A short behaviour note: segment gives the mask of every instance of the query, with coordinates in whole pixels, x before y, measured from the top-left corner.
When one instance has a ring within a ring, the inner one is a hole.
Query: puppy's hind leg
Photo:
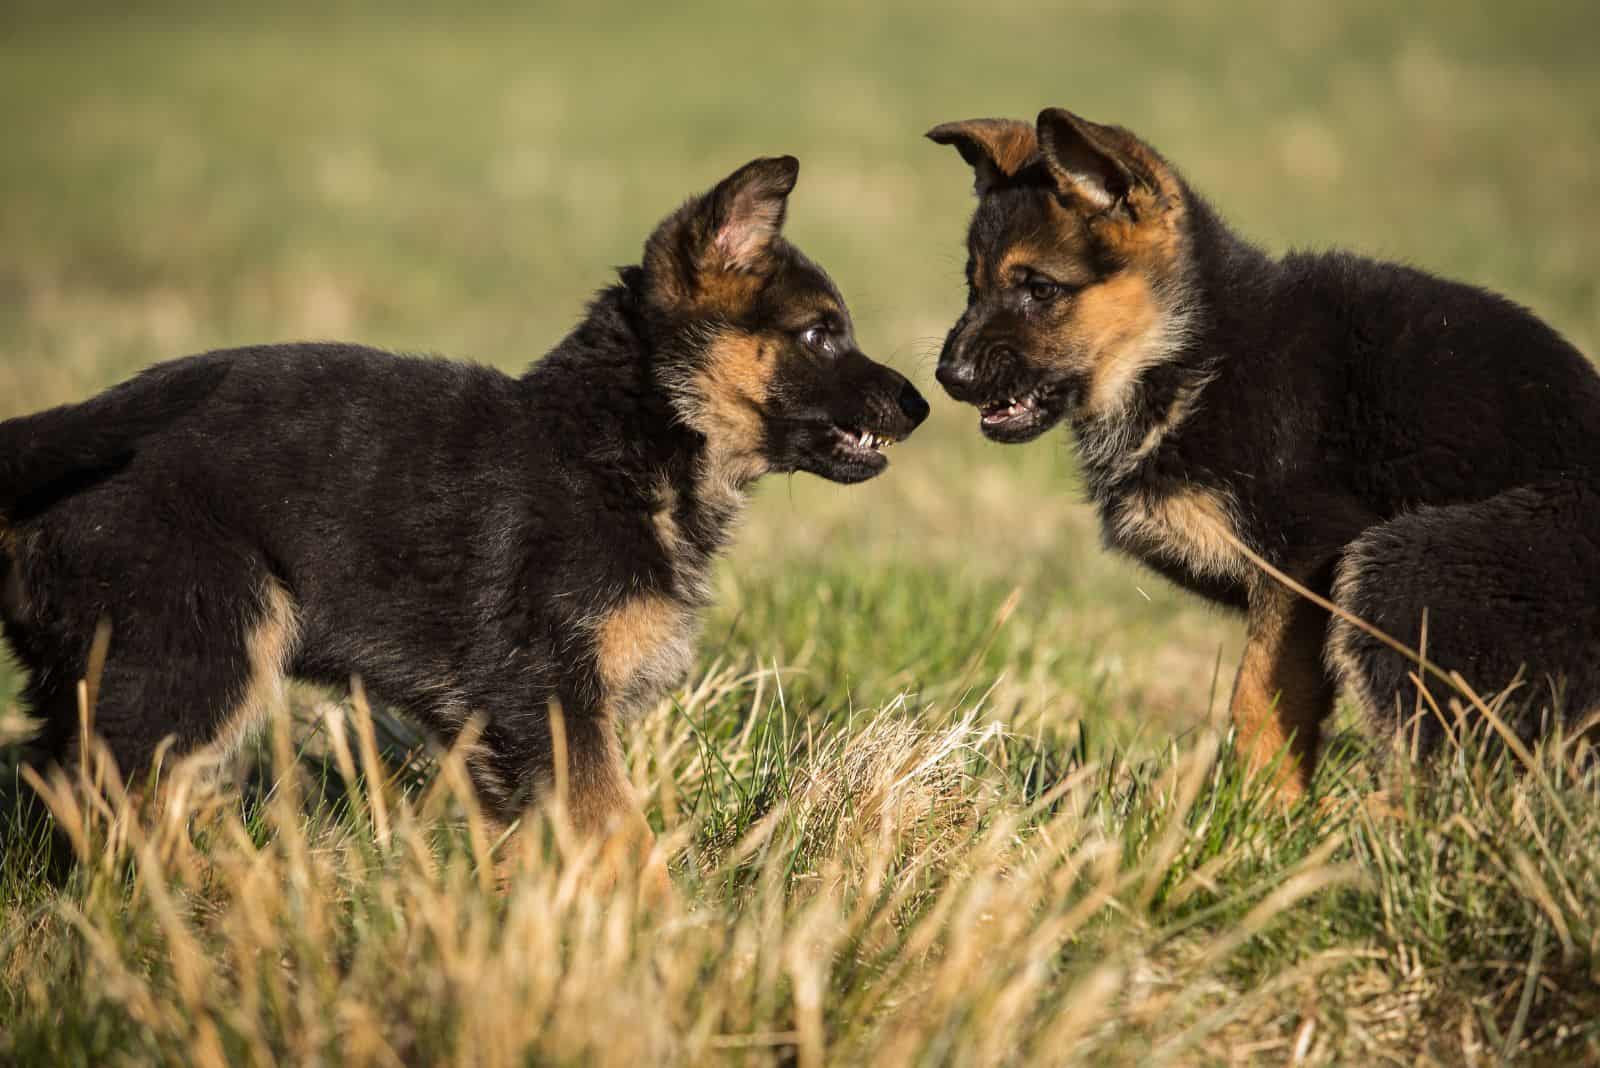
[[[231,597],[226,589],[207,588],[182,606],[167,605],[165,610],[147,610],[121,627],[112,624],[109,649],[92,711],[92,729],[104,740],[125,776],[142,775],[163,749],[193,765],[216,765],[229,756],[285,697],[285,674],[298,638],[298,610],[292,598],[275,579],[244,581],[242,576]],[[196,600],[207,607],[197,613]]]
[[[177,831],[189,819],[191,795],[176,786],[198,774],[207,779],[218,762],[209,752],[234,745],[282,695],[283,669],[293,640],[295,612],[287,593],[272,584],[253,592],[241,583],[239,597],[209,599],[206,626],[189,613],[164,612],[157,598],[142,598],[135,613],[123,606],[127,626],[106,630],[104,666],[97,672],[92,640],[83,636],[97,625],[93,618],[48,617],[56,628],[46,642],[34,627],[25,632],[31,674],[27,704],[47,721],[32,768],[56,799],[49,802],[57,817],[85,830],[71,836],[77,853],[86,860],[91,836],[73,813],[105,812],[104,805],[68,803],[70,794],[83,787],[93,796],[105,791],[118,814],[158,821]],[[157,783],[153,765],[165,753],[181,758],[186,767],[163,769]],[[85,722],[102,748],[90,746],[82,731]],[[99,760],[107,753],[117,768],[114,776]]]
[[[1334,602],[1414,650],[1421,644],[1423,615],[1427,617],[1427,659],[1447,672],[1458,672],[1480,697],[1489,699],[1521,676],[1523,683],[1507,706],[1513,730],[1529,741],[1554,710],[1573,723],[1600,706],[1600,490],[1580,482],[1525,486],[1473,504],[1415,510],[1365,532],[1345,553],[1334,584]],[[1417,663],[1337,617],[1329,627],[1328,660],[1341,682],[1379,726],[1416,737],[1420,754],[1431,752],[1449,735],[1451,728],[1426,710],[1415,724]],[[1430,675],[1421,675],[1440,709],[1449,707],[1450,685]]]

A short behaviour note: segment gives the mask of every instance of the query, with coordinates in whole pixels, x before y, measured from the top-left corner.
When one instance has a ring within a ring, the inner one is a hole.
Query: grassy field
[[[1600,1062],[1600,798],[1556,742],[1522,776],[1475,743],[1416,782],[1347,719],[1311,806],[1287,818],[1239,778],[1221,714],[1239,645],[1239,625],[1101,550],[1064,435],[1016,450],[987,444],[931,382],[939,340],[959,309],[969,172],[919,134],[937,121],[1060,105],[1146,133],[1240,226],[1270,248],[1352,246],[1495,287],[1536,308],[1592,354],[1600,351],[1600,20],[1572,2],[1236,3],[1026,4],[625,5],[602,1],[458,15],[215,11],[73,16],[30,2],[0,12],[0,418],[84,396],[154,360],[229,344],[329,336],[522,368],[554,343],[662,213],[754,155],[792,151],[804,161],[788,232],[841,283],[867,351],[916,377],[936,412],[877,483],[846,489],[803,477],[764,483],[726,563],[694,677],[626,736],[636,782],[673,868],[676,898],[655,904],[585,876],[595,858],[542,823],[505,843],[486,841],[454,761],[410,750],[404,727],[333,695],[301,692],[266,748],[265,768],[239,791],[195,794],[189,823],[152,823],[128,808],[54,796],[64,840],[52,847],[25,804],[0,813],[0,1061],[19,1063],[568,1064],[1463,1064]],[[15,729],[18,675],[0,667],[4,730]],[[3,763],[6,797],[31,793]],[[1382,786],[1395,812],[1360,803]]]

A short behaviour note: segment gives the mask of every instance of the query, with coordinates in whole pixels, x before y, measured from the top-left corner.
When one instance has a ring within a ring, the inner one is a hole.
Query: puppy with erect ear
[[[718,500],[767,471],[807,471],[841,483],[872,478],[888,464],[882,448],[909,433],[926,416],[926,404],[905,379],[868,359],[856,344],[850,314],[835,285],[821,269],[781,236],[789,195],[797,181],[798,163],[791,156],[753,161],[665,220],[647,242],[642,270],[643,309],[658,348],[657,373],[682,421],[705,437],[700,494]]]
[[[938,125],[927,136],[957,149],[973,171],[978,202],[967,233],[967,307],[947,336],[936,375],[949,394],[978,408],[980,432],[996,442],[1026,443],[1063,421],[1070,425],[1107,542],[1199,594],[1247,613],[1248,640],[1231,701],[1238,738],[1253,766],[1274,769],[1288,798],[1312,782],[1324,723],[1340,684],[1386,727],[1424,707],[1410,680],[1418,665],[1257,569],[1253,553],[1318,597],[1419,649],[1423,614],[1428,614],[1427,658],[1488,694],[1527,676],[1518,727],[1530,734],[1555,711],[1576,721],[1600,706],[1600,378],[1570,343],[1528,312],[1485,290],[1345,253],[1270,257],[1234,233],[1154,148],[1128,130],[1049,107],[1032,124],[987,118]],[[1438,745],[1446,729],[1429,717],[1414,726],[1424,750]]]
[[[1147,370],[1175,358],[1192,322],[1192,265],[1186,257],[1186,189],[1177,174],[1153,151],[1124,129],[1090,122],[1061,109],[1047,109],[1033,126],[1012,120],[982,119],[943,124],[928,133],[936,143],[954,145],[973,169],[979,204],[969,236],[968,284],[975,299],[948,338],[939,363],[939,381],[958,399],[980,405],[984,435],[1003,442],[1029,441],[1072,413],[1096,450],[1129,432],[1123,415],[1133,400],[1132,387]]]
[[[799,163],[789,156],[753,160],[668,216],[648,239],[641,262],[599,293],[573,332],[520,378],[471,364],[402,357],[349,344],[290,344],[217,352],[162,364],[87,402],[0,423],[0,612],[8,642],[30,674],[27,704],[47,723],[42,748],[63,761],[75,750],[77,691],[100,620],[112,634],[100,681],[94,723],[125,772],[138,772],[169,742],[178,756],[238,740],[268,709],[288,677],[342,687],[358,676],[368,692],[452,744],[470,722],[480,726],[467,765],[488,812],[508,821],[560,780],[574,824],[587,832],[636,834],[643,825],[621,761],[616,727],[672,687],[690,666],[711,565],[728,540],[751,483],[764,473],[806,471],[844,484],[873,478],[888,466],[883,449],[915,430],[928,406],[904,377],[861,352],[845,302],[828,276],[781,235]],[[561,746],[552,741],[552,708],[561,709]]]

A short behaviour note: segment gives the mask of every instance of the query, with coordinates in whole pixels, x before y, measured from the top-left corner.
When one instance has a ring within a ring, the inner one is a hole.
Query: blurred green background
[[[978,115],[1030,117],[1047,104],[1130,126],[1165,151],[1240,229],[1270,248],[1348,246],[1495,287],[1536,308],[1592,354],[1599,338],[1600,80],[1596,7],[1576,2],[1262,2],[746,4],[636,5],[594,1],[438,14],[413,5],[262,11],[229,5],[70,13],[53,4],[8,4],[0,22],[0,418],[82,397],[156,360],[215,347],[274,340],[340,338],[521,368],[552,346],[664,213],[752,156],[791,151],[804,161],[788,232],[841,283],[867,351],[915,376],[937,413],[877,483],[845,490],[803,477],[764,483],[737,549],[723,567],[702,658],[788,665],[799,699],[830,708],[889,700],[902,687],[931,700],[990,689],[993,706],[1011,716],[1082,716],[1123,737],[1151,737],[1205,716],[1231,677],[1236,624],[1103,552],[1063,434],[1017,450],[981,442],[974,419],[939,395],[930,375],[940,339],[962,304],[962,232],[970,205],[970,176],[955,154],[920,137],[935,122]],[[0,674],[0,701],[17,684]]]

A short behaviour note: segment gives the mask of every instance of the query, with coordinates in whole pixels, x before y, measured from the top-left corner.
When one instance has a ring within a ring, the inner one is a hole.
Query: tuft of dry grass
[[[1140,932],[1147,891],[1171,862],[1171,848],[1129,856],[1095,798],[1104,781],[1086,764],[1027,806],[1009,804],[1002,730],[971,713],[933,729],[900,708],[807,738],[765,773],[752,746],[717,758],[787,780],[721,849],[705,829],[717,821],[688,812],[662,836],[676,851],[679,892],[663,904],[643,904],[633,883],[600,877],[594,847],[557,832],[547,813],[533,813],[511,838],[492,843],[449,753],[421,791],[398,790],[364,755],[377,752],[371,721],[355,707],[325,746],[345,790],[336,809],[315,803],[307,752],[293,753],[285,716],[272,729],[273,788],[255,807],[182,766],[143,801],[125,789],[101,752],[73,780],[24,773],[46,802],[73,861],[61,893],[5,919],[6,1055],[27,1061],[114,1052],[129,1062],[406,1064],[801,1062],[912,1063],[929,1056],[968,1063],[1081,1062],[1149,1046],[1138,1034],[1170,1021],[1175,994],[1185,1020],[1216,1010],[1227,987],[1215,978],[1233,951],[1307,893],[1350,879],[1351,870],[1322,860],[1291,873],[1245,925],[1200,954],[1183,980],[1132,984],[1151,933],[1118,946],[1095,932],[1109,924]],[[694,789],[703,752],[689,738],[695,705],[651,727],[666,739],[674,788]],[[1192,753],[1177,788],[1157,787],[1142,804],[1165,827],[1181,826],[1214,747]],[[1146,1021],[1143,1028],[1099,1026],[1114,1016]],[[1071,947],[1086,941],[1105,948],[1080,960]]]
[[[1600,1050],[1594,968],[1600,957],[1600,801],[1575,749],[1558,741],[1534,755],[1536,775],[1480,738],[1420,783],[1397,765],[1382,807],[1369,801],[1348,751],[1321,801],[1287,818],[1233,764],[1223,737],[1203,732],[1146,761],[1088,760],[1060,739],[1018,736],[975,706],[948,712],[898,701],[819,729],[787,714],[775,673],[716,668],[636,727],[629,756],[675,877],[665,901],[602,868],[596,847],[566,834],[557,814],[538,810],[500,839],[480,817],[455,753],[381,762],[380,724],[358,702],[281,711],[262,748],[266,787],[248,797],[204,769],[180,764],[156,788],[126,789],[99,749],[74,777],[23,772],[52,815],[56,840],[10,831],[0,930],[0,1057],[20,1063],[364,1064],[1041,1064],[1338,1063],[1415,1053],[1481,1063],[1529,1053],[1591,1055]],[[29,867],[55,872],[52,889],[24,892]]]

